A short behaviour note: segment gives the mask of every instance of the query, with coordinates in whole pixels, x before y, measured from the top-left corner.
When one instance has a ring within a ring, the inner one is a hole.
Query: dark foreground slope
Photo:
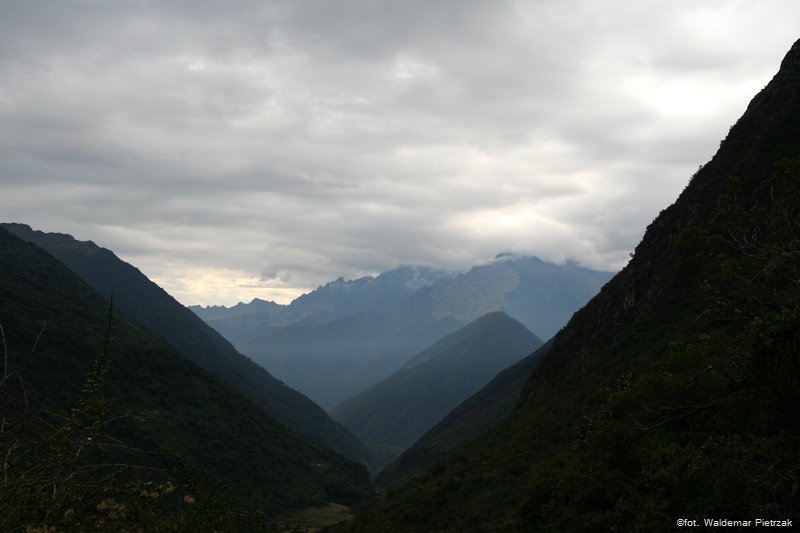
[[[366,443],[402,448],[408,447],[456,406],[482,387],[502,369],[512,365],[541,345],[542,341],[520,323],[502,312],[494,312],[484,316],[442,339],[416,356],[386,379],[338,406],[330,413]]]
[[[161,335],[188,357],[202,367],[216,374],[290,428],[303,433],[317,443],[337,451],[350,459],[367,465],[374,469],[377,465],[377,457],[343,427],[331,419],[324,411],[305,396],[276,379],[260,366],[236,351],[230,343],[133,266],[121,260],[112,251],[96,246],[92,241],[78,241],[69,235],[36,231],[24,224],[2,224],[0,226],[46,250],[66,265],[100,294],[107,297],[113,293],[115,305],[130,318]]]
[[[0,383],[0,411],[4,417],[0,437],[5,466],[0,503],[3,528],[23,525],[28,518],[68,529],[60,520],[79,515],[81,509],[58,507],[65,499],[63,488],[78,479],[101,496],[104,489],[133,481],[154,481],[174,478],[177,458],[211,480],[231,479],[231,489],[219,494],[221,500],[235,495],[246,506],[271,514],[316,503],[357,501],[371,492],[365,469],[336,454],[313,445],[272,418],[266,412],[176,351],[170,344],[115,312],[111,340],[104,371],[91,387],[86,380],[97,363],[107,322],[108,303],[49,253],[0,229],[0,314],[6,358]],[[19,499],[37,489],[28,468],[49,460],[39,471],[54,475],[56,463],[67,461],[74,474],[54,479],[44,489],[44,500]],[[101,471],[120,463],[133,464],[106,487],[98,486]],[[38,426],[52,443],[49,455],[40,447],[26,447],[26,439],[36,439]],[[84,435],[71,452],[63,439],[78,432]],[[99,396],[93,399],[89,410],[79,401],[97,387]],[[77,494],[80,505],[98,506],[101,502]],[[135,495],[154,490],[143,484]],[[83,457],[93,457],[92,464],[83,464]],[[36,516],[36,505],[43,505],[41,516]],[[32,433],[25,433],[26,424],[33,424]],[[185,501],[195,503],[195,494]],[[137,448],[147,453],[132,453]]]
[[[375,480],[376,486],[382,490],[395,488],[451,455],[485,431],[503,420],[511,414],[526,383],[532,372],[552,345],[552,341],[548,341],[533,353],[502,371],[485,386],[454,409],[444,418],[428,431],[394,461],[382,470]]]
[[[671,531],[678,518],[798,519],[800,461],[800,229],[800,41],[794,45],[774,79],[752,101],[713,159],[695,175],[681,196],[650,225],[631,262],[555,337],[553,346],[529,380],[513,415],[416,480],[410,481],[350,526],[352,530],[431,531],[509,530],[532,531]]]

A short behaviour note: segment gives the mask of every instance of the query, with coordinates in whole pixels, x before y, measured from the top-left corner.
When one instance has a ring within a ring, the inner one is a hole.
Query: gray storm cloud
[[[231,303],[256,296],[286,299],[337,276],[353,277],[412,263],[460,270],[506,249],[608,270],[622,267],[650,219],[675,198],[698,165],[706,162],[754,93],[768,81],[796,35],[800,4],[792,0],[687,2],[621,1],[305,2],[4,2],[0,21],[0,210],[4,219],[99,242],[141,268],[184,303]]]

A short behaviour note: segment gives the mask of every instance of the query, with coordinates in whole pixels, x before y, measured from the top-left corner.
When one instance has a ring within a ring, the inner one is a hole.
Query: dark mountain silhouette
[[[159,334],[189,358],[204,368],[216,374],[290,428],[299,431],[321,445],[332,448],[352,460],[366,464],[373,469],[379,465],[379,459],[344,428],[329,417],[324,411],[305,396],[288,387],[250,359],[237,352],[229,342],[131,265],[121,260],[110,250],[99,247],[90,241],[78,241],[69,235],[36,231],[24,224],[2,224],[0,226],[41,247],[61,261],[105,298],[113,293],[115,306],[133,320]]]
[[[369,445],[375,444],[400,448],[408,447],[456,406],[486,384],[498,371],[515,363],[543,343],[520,323],[501,312],[493,312],[483,316],[457,331],[448,335],[417,355],[387,378],[333,409],[330,414],[347,427]]]
[[[521,531],[668,530],[679,517],[794,520],[800,504],[797,482],[800,468],[800,275],[800,40],[791,49],[773,80],[754,98],[710,162],[698,171],[675,203],[661,213],[648,228],[630,263],[554,337],[552,347],[531,375],[512,414],[453,455],[402,486],[346,528],[353,531],[441,531],[486,530]]]
[[[1,525],[17,527],[27,522],[8,524],[6,513],[15,512],[18,520],[30,520],[38,505],[43,508],[41,519],[72,529],[64,517],[102,511],[102,501],[89,499],[107,492],[119,498],[124,486],[139,487],[125,494],[130,503],[144,491],[157,492],[166,478],[182,484],[176,471],[179,460],[210,480],[230,479],[230,491],[218,496],[223,502],[235,495],[251,508],[270,514],[324,502],[357,502],[372,492],[365,468],[329,450],[312,444],[274,419],[267,412],[182,355],[166,341],[115,311],[112,316],[109,350],[102,350],[110,304],[65,266],[42,249],[0,228],[0,319],[4,350],[3,375],[0,381],[0,409],[3,421],[0,436],[4,465]],[[72,474],[37,488],[33,472],[55,476],[58,465],[66,461]],[[102,472],[124,464],[129,465],[116,477],[99,479]],[[41,488],[44,500],[20,499]],[[67,437],[82,433],[74,452]],[[200,493],[189,494],[187,502],[199,505]],[[104,498],[105,506],[118,503]]]

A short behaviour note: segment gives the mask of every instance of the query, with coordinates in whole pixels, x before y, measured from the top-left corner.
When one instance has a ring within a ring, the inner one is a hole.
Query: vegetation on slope
[[[116,306],[130,318],[162,336],[185,355],[202,367],[222,377],[226,382],[265,409],[286,426],[307,436],[320,445],[329,447],[350,459],[367,465],[374,470],[380,465],[379,459],[342,426],[334,421],[317,405],[300,393],[288,387],[250,359],[237,352],[229,342],[131,265],[118,258],[113,252],[97,246],[90,241],[77,241],[69,235],[36,231],[24,224],[1,224],[10,232],[43,248],[65,264],[85,282],[106,298],[113,292]]]
[[[122,482],[181,483],[177,465],[182,463],[214,484],[227,477],[231,487],[216,496],[219,504],[238,498],[243,509],[259,509],[270,515],[279,511],[333,501],[345,503],[358,501],[371,491],[365,470],[332,452],[318,448],[278,423],[267,413],[177,352],[171,345],[117,313],[113,319],[113,334],[107,351],[100,349],[107,322],[107,302],[52,256],[0,229],[0,309],[6,360],[1,401],[4,468],[2,507],[10,527],[36,523],[56,525],[65,520],[77,497],[85,505],[101,505],[101,500],[82,500],[79,494],[64,494],[57,483],[33,494],[52,494],[46,506],[30,506],[18,482],[29,480],[28,472],[48,472],[49,461],[64,456],[47,443],[50,436],[77,435],[83,455],[93,459],[80,474],[93,496],[126,496],[117,492]],[[96,380],[99,405],[76,434],[70,422],[82,404],[81,386],[97,367],[98,353],[107,353],[101,380]],[[108,466],[131,462],[138,468],[127,470],[121,478],[108,478],[90,466],[97,464]],[[99,417],[103,419],[103,439],[94,441],[87,432]],[[76,443],[70,436],[68,448]]]
[[[629,264],[562,331],[529,380],[513,415],[422,476],[409,482],[351,525],[349,529],[366,531],[563,530],[659,531],[672,529],[678,518],[792,519],[800,505],[800,424],[795,413],[800,412],[800,150],[800,41],[796,42],[770,85],[757,95],[711,161],[696,174],[678,200],[652,223]]]

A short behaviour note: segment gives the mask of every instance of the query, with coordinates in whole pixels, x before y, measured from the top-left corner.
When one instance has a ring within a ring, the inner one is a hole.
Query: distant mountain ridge
[[[250,303],[239,303],[231,307],[219,306],[190,306],[189,308],[235,344],[246,341],[269,332],[270,328],[294,325],[313,326],[331,322],[354,314],[369,313],[383,313],[388,309],[393,309],[417,291],[442,279],[447,279],[455,274],[426,267],[405,266],[374,276],[367,276],[347,281],[341,277],[295,299],[289,304],[283,305],[254,298]]]
[[[324,411],[305,396],[289,388],[251,360],[237,352],[230,343],[131,265],[121,260],[109,250],[99,247],[90,241],[79,241],[67,234],[37,232],[25,224],[0,224],[1,227],[43,248],[65,264],[88,284],[106,298],[113,292],[115,305],[134,320],[160,334],[188,357],[204,368],[215,373],[289,427],[309,436],[314,442],[335,450],[352,460],[377,468],[378,458],[344,428],[332,420]]]
[[[405,448],[409,446],[460,403],[480,389],[501,370],[515,363],[540,346],[543,342],[520,323],[502,312],[493,312],[479,318],[457,331],[446,336],[418,354],[388,377],[331,410],[331,415],[352,431],[366,444]]]
[[[219,305],[200,306],[196,305],[187,307],[205,321],[234,317],[243,315],[260,314],[269,315],[273,313],[278,313],[284,306],[273,301],[268,301],[254,297],[249,303],[240,302],[230,307]]]
[[[329,409],[391,374],[418,353],[446,335],[489,312],[503,311],[521,322],[541,339],[548,339],[611,277],[611,273],[594,271],[569,263],[557,265],[531,257],[502,254],[492,262],[476,266],[461,275],[417,267],[404,267],[375,277],[349,281],[335,280],[279,309],[272,306],[265,312],[256,311],[256,305],[240,304],[226,312],[218,308],[193,309],[240,350],[268,369],[277,377]]]
[[[453,317],[465,323],[480,317],[487,312],[503,311],[521,321],[540,338],[549,338],[566,322],[562,319],[586,302],[586,294],[593,294],[612,276],[612,272],[594,271],[569,262],[559,266],[531,256],[522,256],[504,252],[489,262],[474,267],[462,274],[414,266],[404,266],[378,275],[346,280],[341,277],[299,297],[286,305],[255,298],[249,303],[240,302],[233,306],[188,306],[192,311],[229,338],[228,331],[235,327],[236,317],[260,317],[261,323],[233,337],[237,339],[262,333],[270,326],[284,326],[301,321],[305,325],[326,323],[351,314],[381,312],[399,307],[417,310],[420,306],[429,307],[436,318]],[[548,312],[539,309],[531,310],[525,302],[530,298],[543,298]]]

